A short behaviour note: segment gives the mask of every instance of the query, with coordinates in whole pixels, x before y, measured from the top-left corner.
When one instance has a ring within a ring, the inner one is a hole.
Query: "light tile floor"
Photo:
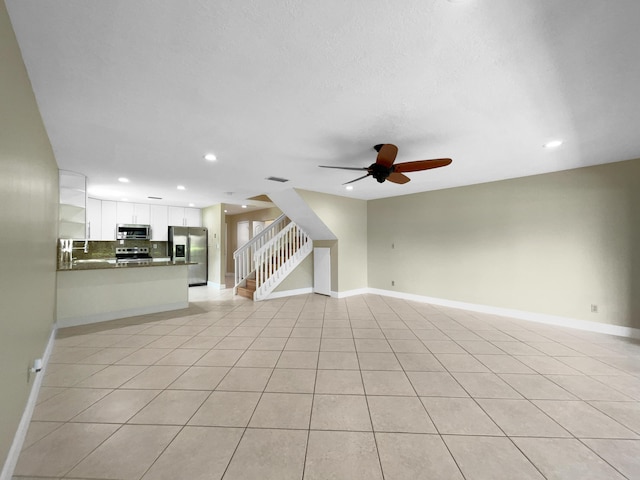
[[[190,309],[60,330],[43,381],[43,385],[14,478],[127,479],[321,480],[508,479],[640,479],[640,343],[626,339],[371,295],[336,300],[314,294],[256,303],[205,287],[192,288]]]

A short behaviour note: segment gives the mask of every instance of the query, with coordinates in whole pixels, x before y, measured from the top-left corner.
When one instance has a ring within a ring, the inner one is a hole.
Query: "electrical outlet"
[[[591,304],[591,312],[594,313],[598,313],[598,306],[595,304]]]
[[[391,248],[394,249],[395,248],[395,244],[393,243],[392,242]]]
[[[395,281],[392,280],[391,283],[392,286],[395,286]]]

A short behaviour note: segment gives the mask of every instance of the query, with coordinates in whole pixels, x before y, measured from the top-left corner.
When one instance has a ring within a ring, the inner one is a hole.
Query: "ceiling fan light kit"
[[[322,168],[330,168],[361,171],[367,171],[367,174],[345,183],[344,185],[350,184],[370,176],[374,177],[378,183],[382,183],[387,180],[393,183],[400,184],[404,184],[409,182],[410,178],[403,174],[403,172],[414,172],[446,166],[452,163],[452,159],[446,158],[427,160],[421,160],[394,164],[398,151],[397,145],[389,144],[378,144],[373,147],[378,153],[376,161],[368,167],[363,167],[359,168],[355,167],[319,166]]]

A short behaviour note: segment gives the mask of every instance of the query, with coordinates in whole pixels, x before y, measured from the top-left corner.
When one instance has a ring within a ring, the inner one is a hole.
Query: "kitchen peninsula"
[[[188,265],[184,263],[177,264],[167,261],[122,264],[114,261],[99,260],[95,261],[73,262],[60,265],[57,272],[57,324],[58,328],[87,324],[139,315],[179,309],[188,307]]]

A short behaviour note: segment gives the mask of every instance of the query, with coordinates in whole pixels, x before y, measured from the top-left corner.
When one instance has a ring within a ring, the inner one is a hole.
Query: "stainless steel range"
[[[152,263],[153,259],[149,253],[149,247],[116,247],[116,264],[119,265],[136,264],[143,265]]]

